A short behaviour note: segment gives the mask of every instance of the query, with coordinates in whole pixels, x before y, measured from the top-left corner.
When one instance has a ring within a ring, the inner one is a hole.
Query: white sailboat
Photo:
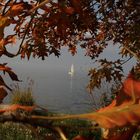
[[[74,74],[74,65],[72,64],[69,72],[68,71],[69,76],[70,74],[72,78]]]

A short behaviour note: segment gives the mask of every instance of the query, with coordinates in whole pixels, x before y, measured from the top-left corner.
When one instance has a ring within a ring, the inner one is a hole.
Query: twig
[[[123,65],[129,61],[129,60],[133,58],[133,56],[132,56],[126,60],[122,63],[120,64]]]
[[[45,111],[46,112],[47,112],[49,111],[45,108],[38,105],[36,105],[37,107]]]
[[[27,125],[28,124],[30,124],[32,126],[39,126],[45,128],[46,128],[57,131],[58,132],[62,131],[62,130],[58,130],[58,128],[58,127],[63,129],[64,131],[67,128],[71,130],[71,129],[84,130],[89,130],[89,131],[94,129],[94,127],[92,125],[88,126],[75,126],[75,124],[68,125],[64,123],[63,125],[63,123],[53,124],[53,121],[56,120],[60,120],[60,121],[64,119],[76,119],[77,116],[77,118],[82,115],[72,115],[58,116],[54,117],[56,116],[29,116],[31,115],[26,116],[19,113],[11,112],[12,113],[6,112],[8,113],[2,114],[0,116],[0,123],[8,122],[9,121],[23,123]],[[66,137],[64,136],[66,135],[62,134],[64,132],[61,132],[61,137],[63,135],[65,135],[62,137]],[[96,126],[95,129],[97,128]]]
[[[135,54],[137,53],[135,53],[127,47],[123,46],[127,51],[131,54],[139,61],[140,61],[140,58]]]
[[[90,94],[93,104],[96,106],[94,106],[94,110],[98,110],[98,108],[96,102],[94,98],[93,93]]]
[[[16,55],[15,55],[16,57],[19,53],[20,54],[21,49],[24,42],[25,38],[27,34],[31,24],[33,20],[35,15],[36,15],[37,9],[46,4],[50,2],[52,0],[46,0],[44,1],[39,4],[36,5],[38,6],[36,6],[32,9],[31,9],[29,13],[31,13],[31,18],[27,28],[22,39],[21,43],[19,47],[19,49]]]
[[[20,44],[19,49],[16,55],[15,55],[16,57],[19,53],[20,54],[21,49],[24,42],[25,38],[27,34],[31,24],[36,13],[36,11],[33,16],[32,15],[27,28],[25,31],[24,35]]]
[[[25,38],[27,34],[31,24],[34,18],[34,16],[35,16],[37,11],[34,12],[33,10],[32,13],[30,11],[29,13],[31,13],[31,19],[30,20],[28,26],[25,31],[24,35],[20,44],[19,49],[15,56],[18,56],[16,55],[20,54],[21,49],[24,42]],[[38,5],[38,2],[35,4]],[[36,7],[37,7],[37,6],[36,5]]]
[[[4,7],[3,11],[2,12],[3,17],[8,11],[5,12],[6,9],[8,5],[11,1],[12,0],[8,0]]]
[[[30,13],[32,13],[42,6],[52,1],[50,0],[46,0],[42,2],[36,6],[32,9],[31,9]]]
[[[67,139],[63,132],[59,127],[55,127],[55,129],[59,134],[62,139],[63,140],[67,140]]]

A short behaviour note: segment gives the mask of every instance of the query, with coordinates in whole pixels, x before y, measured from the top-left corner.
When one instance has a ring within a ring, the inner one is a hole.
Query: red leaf
[[[74,12],[74,8],[70,7],[65,7],[64,10],[64,12],[70,15],[72,15]]]
[[[71,0],[73,6],[76,11],[77,12],[81,14],[82,9],[81,6],[81,1],[79,0]]]
[[[7,72],[12,80],[16,81],[20,81],[19,80],[16,74],[12,71],[10,67],[5,66],[5,64],[0,64],[0,70],[4,72],[4,73]]]
[[[8,73],[11,79],[15,81],[20,81],[17,76],[13,71],[8,71]]]
[[[16,42],[16,36],[14,35],[11,35],[7,36],[4,43],[5,43],[5,45],[9,43],[15,44]]]

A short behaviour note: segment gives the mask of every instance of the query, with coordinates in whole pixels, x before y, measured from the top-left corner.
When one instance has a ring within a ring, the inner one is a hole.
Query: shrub
[[[34,102],[32,87],[33,83],[32,80],[28,85],[28,87],[23,89],[21,88],[20,87],[18,84],[14,85],[14,87],[12,93],[11,103],[14,104],[18,104],[22,105],[31,106],[35,104],[35,100]]]

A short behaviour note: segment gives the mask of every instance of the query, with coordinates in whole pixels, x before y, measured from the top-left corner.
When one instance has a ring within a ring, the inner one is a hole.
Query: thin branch
[[[0,123],[8,122],[9,121],[22,123],[26,124],[30,124],[32,126],[39,126],[45,128],[46,128],[57,131],[57,132],[59,131],[59,135],[61,132],[61,137],[63,137],[64,139],[65,136],[62,131],[62,130],[58,130],[58,127],[63,129],[64,131],[67,128],[71,129],[86,130],[92,130],[95,128],[92,125],[88,126],[75,126],[75,124],[68,125],[61,123],[53,124],[53,121],[56,120],[60,120],[60,121],[64,119],[75,119],[79,117],[80,116],[81,118],[85,118],[83,116],[81,117],[81,115],[72,115],[58,116],[54,117],[56,116],[39,116],[25,115],[21,113],[20,115],[20,113],[15,111],[16,112],[10,112],[4,113],[0,115]],[[84,116],[86,115],[85,113]]]
[[[39,8],[46,4],[51,2],[51,0],[46,0],[42,2],[36,6],[32,9],[31,8],[30,13],[33,13],[35,11]]]
[[[4,9],[3,8],[2,15],[4,16],[8,11],[6,11],[6,9],[8,5],[11,2],[11,0],[8,0],[7,3],[5,4]],[[5,11],[6,11],[6,12]]]
[[[50,121],[43,119],[39,119],[35,118],[31,119],[30,116],[23,116],[19,114],[9,113],[10,114],[5,115],[7,114],[0,115],[0,122],[8,122],[6,121],[19,122],[29,124],[33,126],[40,126],[46,128],[51,128],[52,124],[52,121]]]
[[[45,108],[38,105],[35,105],[42,110],[45,110],[43,111],[47,112],[49,111]]]
[[[31,18],[29,22],[28,26],[25,31],[24,35],[20,44],[19,49],[16,55],[15,55],[16,57],[19,53],[20,54],[21,49],[24,42],[26,36],[29,30],[31,24],[34,18],[34,16],[35,16],[37,11],[35,9],[35,13],[34,11],[32,11],[31,16]],[[38,2],[35,4],[38,5]],[[36,5],[36,7],[37,7],[37,6]]]
[[[36,13],[36,11],[33,16],[32,15],[27,28],[25,31],[24,35],[20,44],[19,49],[16,55],[15,55],[16,57],[19,53],[20,54],[21,49],[24,42],[26,36],[29,30],[31,24],[33,20]]]
[[[136,53],[131,50],[127,47],[123,46],[128,52],[132,55],[139,61],[140,61],[140,59],[136,54]]]
[[[133,58],[133,56],[132,56],[126,60],[122,63],[119,65],[123,65]]]
[[[50,2],[52,0],[46,0],[44,1],[39,4],[36,5],[38,6],[36,6],[32,9],[31,9],[29,13],[31,13],[31,18],[27,28],[22,39],[21,43],[19,47],[19,49],[16,55],[15,55],[16,57],[19,53],[20,54],[21,49],[24,42],[26,36],[29,30],[31,24],[33,20],[35,15],[36,15],[37,9],[46,4]]]
[[[62,139],[63,140],[67,140],[67,139],[63,132],[59,127],[55,127],[55,129],[59,134]]]

